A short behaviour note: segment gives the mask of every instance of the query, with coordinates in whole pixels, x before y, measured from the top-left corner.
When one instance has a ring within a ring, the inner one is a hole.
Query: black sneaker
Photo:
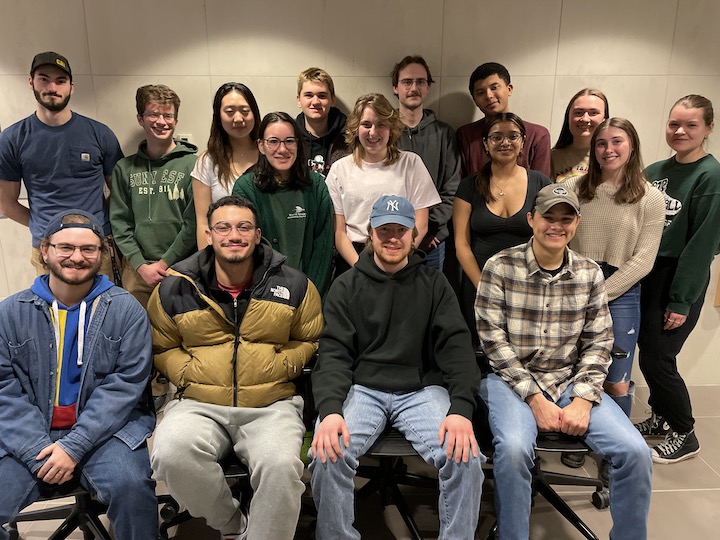
[[[650,417],[637,424],[634,424],[635,428],[640,432],[643,437],[664,437],[668,435],[671,430],[669,425],[661,415],[658,415],[652,412]]]
[[[566,466],[572,468],[579,468],[583,466],[585,462],[585,453],[563,452],[561,454],[561,462]]]
[[[672,432],[667,435],[664,441],[656,446],[652,450],[652,458],[653,462],[661,464],[673,464],[691,458],[699,453],[700,449],[699,443],[693,430],[687,433],[682,433]]]

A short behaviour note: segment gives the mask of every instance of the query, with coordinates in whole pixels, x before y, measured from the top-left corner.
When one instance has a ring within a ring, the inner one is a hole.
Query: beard
[[[252,260],[255,250],[254,246],[250,246],[248,242],[224,242],[220,245],[225,244],[246,245],[248,249],[243,253],[232,252],[228,254],[224,253],[222,249],[215,249],[215,255],[216,259],[229,264],[239,264],[248,260]]]
[[[48,110],[52,112],[59,112],[65,109],[67,106],[71,97],[69,93],[64,99],[59,102],[53,102],[46,98],[44,99],[41,93],[34,89],[33,90],[34,94],[37,102],[41,105]]]
[[[100,269],[102,262],[102,257],[98,257],[94,262],[85,261],[82,263],[75,263],[67,259],[61,262],[55,261],[47,261],[46,265],[50,274],[60,281],[69,285],[81,285],[86,283],[95,279]],[[86,273],[70,277],[63,272],[64,268],[87,269]]]
[[[384,263],[390,265],[396,265],[407,259],[412,251],[412,246],[406,247],[402,246],[399,252],[392,254],[388,254],[384,249],[383,251],[382,246],[373,246],[374,253],[377,258]]]

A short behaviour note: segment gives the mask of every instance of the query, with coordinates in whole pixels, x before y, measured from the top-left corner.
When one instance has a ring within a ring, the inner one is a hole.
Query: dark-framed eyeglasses
[[[291,150],[296,148],[298,143],[298,139],[294,137],[289,137],[285,139],[281,139],[274,137],[266,139],[262,139],[265,145],[270,151],[275,151],[279,148],[281,144],[284,144],[287,149]]]
[[[500,144],[506,140],[511,143],[516,143],[522,139],[522,134],[518,132],[512,132],[506,135],[495,133],[488,135],[487,140],[496,145]]]
[[[93,259],[97,257],[102,247],[95,245],[89,245],[77,246],[65,243],[58,243],[54,244],[50,243],[49,246],[53,247],[56,250],[57,254],[64,258],[68,258],[72,256],[76,250],[79,250],[82,256],[87,259]]]

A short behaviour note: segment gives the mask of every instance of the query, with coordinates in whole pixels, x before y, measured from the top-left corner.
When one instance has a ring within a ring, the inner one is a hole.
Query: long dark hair
[[[228,94],[233,91],[240,93],[246,100],[252,112],[254,119],[254,126],[250,133],[251,141],[257,141],[259,134],[259,127],[260,111],[256,100],[250,89],[242,83],[228,82],[219,87],[213,99],[213,115],[206,153],[212,160],[216,168],[220,184],[227,188],[232,185],[237,178],[232,171],[231,166],[233,155],[229,136],[222,126],[221,115],[221,107],[222,99]],[[245,171],[237,171],[241,174]]]
[[[510,112],[504,112],[492,116],[486,119],[482,128],[481,136],[482,142],[485,147],[487,153],[487,139],[491,128],[495,125],[502,122],[511,122],[517,126],[522,136],[523,145],[526,138],[526,128],[524,123],[518,115]],[[490,182],[492,173],[491,169],[492,165],[492,160],[491,160],[476,173],[476,188],[486,203],[493,203],[497,199],[492,195]]]
[[[272,112],[265,115],[259,127],[258,141],[264,138],[267,127],[272,123],[285,122],[292,126],[297,143],[296,158],[289,171],[289,180],[285,187],[294,190],[302,190],[311,185],[312,181],[306,159],[302,135],[295,121],[286,112]],[[276,177],[278,173],[263,154],[259,153],[256,173],[254,177],[255,184],[261,192],[274,193],[280,186]]]
[[[615,127],[624,131],[630,140],[631,152],[624,169],[624,181],[615,194],[614,199],[616,203],[621,204],[625,203],[630,204],[638,202],[645,194],[648,186],[640,151],[640,141],[636,130],[630,121],[623,118],[615,117],[606,120],[595,128],[591,141],[589,167],[587,174],[581,177],[577,184],[578,196],[581,200],[589,201],[595,197],[596,189],[602,182],[601,168],[595,153],[596,141],[600,133],[609,127]]]

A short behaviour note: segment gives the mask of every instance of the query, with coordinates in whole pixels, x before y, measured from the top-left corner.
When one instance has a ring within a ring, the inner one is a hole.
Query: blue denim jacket
[[[148,381],[152,366],[151,337],[147,314],[140,304],[126,291],[114,286],[93,300],[83,355],[83,367],[77,409],[77,421],[67,434],[56,441],[78,463],[88,451],[115,435],[133,449],[140,447],[153,432],[156,417],[147,404]],[[56,345],[49,304],[28,289],[14,295],[0,303],[0,458],[9,454],[21,460],[34,474],[44,462],[35,459],[39,452],[53,442],[49,435],[53,410],[57,366]]]

